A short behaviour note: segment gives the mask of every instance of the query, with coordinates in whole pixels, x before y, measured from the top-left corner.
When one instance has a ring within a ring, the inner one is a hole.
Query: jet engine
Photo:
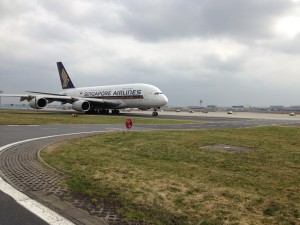
[[[45,107],[46,107],[47,103],[48,103],[46,99],[45,98],[41,98],[37,97],[32,99],[29,101],[29,106],[32,108],[37,109],[41,109]]]
[[[84,112],[89,110],[90,108],[90,103],[87,101],[82,100],[78,100],[78,101],[73,102],[72,107],[74,110],[82,112],[82,111]]]

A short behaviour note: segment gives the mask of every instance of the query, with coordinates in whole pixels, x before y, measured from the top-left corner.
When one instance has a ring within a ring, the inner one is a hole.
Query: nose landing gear
[[[152,114],[152,116],[158,116],[158,113],[156,109],[155,108]]]

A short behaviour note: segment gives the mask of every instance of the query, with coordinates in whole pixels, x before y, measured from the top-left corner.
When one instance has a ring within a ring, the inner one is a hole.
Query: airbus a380
[[[157,109],[167,104],[168,100],[161,90],[153,85],[136,83],[132,84],[87,87],[75,88],[66,70],[61,62],[57,62],[57,65],[63,91],[61,93],[57,94],[41,92],[28,91],[29,94],[1,94],[0,96],[11,97],[20,97],[20,101],[28,100],[30,108],[38,109],[42,109],[46,107],[48,103],[56,101],[63,103],[61,104],[71,103],[73,109],[80,112],[91,113],[108,114],[111,108],[113,114],[119,114],[119,109],[130,108],[138,108],[142,110],[147,110],[152,108],[154,110],[152,114],[154,116],[158,115]]]

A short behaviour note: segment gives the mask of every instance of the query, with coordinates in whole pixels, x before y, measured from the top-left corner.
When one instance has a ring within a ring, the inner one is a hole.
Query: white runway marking
[[[23,127],[27,126],[32,127],[37,127],[40,125],[6,125],[9,127]]]
[[[66,224],[68,225],[72,225],[75,223],[73,223],[45,206],[34,200],[29,198],[29,197],[15,189],[10,185],[7,183],[0,177],[0,190],[2,191],[13,198],[16,202],[24,207],[42,219],[46,222],[52,225],[62,225]]]
[[[60,128],[58,128],[41,128],[44,130],[56,130]]]

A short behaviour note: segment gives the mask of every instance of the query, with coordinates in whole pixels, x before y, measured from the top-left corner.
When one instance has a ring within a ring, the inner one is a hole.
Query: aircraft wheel
[[[121,112],[118,110],[112,110],[112,114],[117,115]]]
[[[106,114],[106,110],[104,109],[102,109],[101,112],[102,115],[105,115]]]
[[[93,109],[91,109],[87,111],[86,110],[85,114],[96,114],[96,111]]]
[[[158,112],[154,111],[152,114],[152,116],[158,116]]]

